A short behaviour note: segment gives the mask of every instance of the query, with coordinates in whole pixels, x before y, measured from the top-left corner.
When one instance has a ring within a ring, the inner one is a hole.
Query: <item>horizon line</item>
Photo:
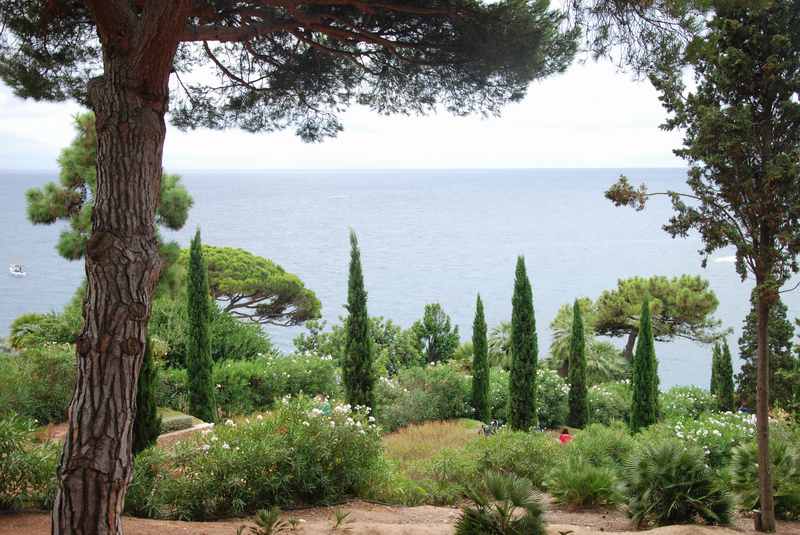
[[[688,167],[674,166],[650,165],[652,166],[599,166],[559,167],[555,166],[549,167],[340,167],[332,167],[328,168],[318,167],[303,168],[287,167],[259,168],[173,168],[163,171],[180,173],[184,172],[199,173],[225,172],[246,173],[271,172],[329,172],[333,171],[348,172],[377,172],[432,171],[536,171],[561,170],[688,170]],[[58,168],[0,168],[0,173],[19,173],[23,172],[40,173],[60,172]]]

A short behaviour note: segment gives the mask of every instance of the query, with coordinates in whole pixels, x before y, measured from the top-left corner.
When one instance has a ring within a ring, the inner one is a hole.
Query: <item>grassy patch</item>
[[[429,422],[417,425],[411,425],[383,437],[383,445],[386,458],[397,463],[398,468],[412,478],[423,476],[417,472],[421,463],[430,460],[438,453],[446,448],[460,449],[470,442],[479,438],[480,422],[467,419]]]
[[[480,422],[466,419],[445,421],[434,421],[408,426],[383,437],[384,458],[390,463],[391,483],[374,497],[382,501],[415,505],[424,503],[433,504],[448,504],[456,502],[461,497],[463,490],[460,484],[441,472],[442,458],[460,460],[466,447],[478,441]],[[473,472],[474,468],[467,470]]]

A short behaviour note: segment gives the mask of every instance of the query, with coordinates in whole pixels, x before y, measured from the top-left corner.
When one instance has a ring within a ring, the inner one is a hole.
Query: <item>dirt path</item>
[[[453,526],[459,514],[456,508],[427,506],[415,507],[391,507],[356,501],[341,507],[345,511],[350,512],[354,522],[351,526],[353,535],[453,535]],[[548,535],[595,535],[612,532],[618,535],[634,534],[629,521],[618,511],[588,511],[572,512],[555,510],[547,513]],[[124,523],[126,535],[235,535],[237,527],[250,523],[237,519],[206,523],[148,520],[127,517]],[[49,517],[41,513],[21,514],[0,516],[0,535],[49,535]],[[697,526],[674,526],[656,529],[646,533],[654,535],[736,535],[753,534],[751,521],[741,518],[733,528],[713,528]],[[299,533],[306,535],[328,535],[334,508],[316,508],[292,512],[287,515],[300,519],[302,528]],[[800,535],[800,523],[781,523],[778,531],[779,535]]]

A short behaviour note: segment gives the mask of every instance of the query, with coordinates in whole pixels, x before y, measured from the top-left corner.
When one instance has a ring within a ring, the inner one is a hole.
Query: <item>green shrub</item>
[[[72,345],[47,343],[37,347],[26,349],[20,353],[0,357],[0,373],[4,379],[0,383],[0,416],[11,413],[35,420],[39,423],[60,422],[65,421],[68,407],[73,392],[75,379],[75,353]]]
[[[22,360],[19,354],[13,353],[0,353],[0,385],[0,417],[6,416],[10,414],[24,409],[27,403],[27,397],[28,393],[27,389],[26,374],[21,365]]]
[[[178,411],[184,411],[188,409],[188,374],[186,368],[164,368],[158,371],[158,380],[155,391],[156,403],[158,407],[166,407]]]
[[[132,480],[128,487],[125,504],[125,509],[128,514],[139,517],[156,518],[160,516],[162,504],[159,500],[160,496],[155,494],[159,488],[160,478],[166,477],[164,467],[168,466],[169,458],[168,451],[153,446],[141,452],[134,458],[134,472]]]
[[[364,491],[384,475],[380,472],[384,467],[379,430],[363,410],[353,412],[348,405],[334,405],[330,411],[305,398],[284,401],[271,413],[235,423],[229,420],[194,441],[182,441],[172,450],[159,455],[147,450],[136,460],[135,490],[127,496],[128,511],[156,517],[199,520],[235,516],[273,505],[331,503]]]
[[[615,504],[621,502],[623,498],[623,486],[615,469],[606,465],[596,465],[577,454],[567,454],[550,472],[546,484],[549,493],[558,503],[578,507],[586,507]]]
[[[709,392],[696,386],[677,386],[671,388],[665,392],[661,393],[660,402],[660,406],[663,418],[669,420],[688,418],[695,418],[706,412],[716,411],[717,401]]]
[[[543,519],[543,506],[530,481],[518,477],[499,474],[488,474],[481,488],[472,489],[467,493],[474,505],[464,507],[455,527],[455,535],[546,535]]]
[[[377,383],[376,395],[377,401],[376,416],[384,431],[392,431],[408,424],[431,420],[446,420],[471,416],[472,410],[469,404],[471,393],[471,385],[469,377],[459,371],[455,366],[448,364],[433,365],[403,369],[392,379],[382,378]]]
[[[478,471],[483,472],[493,472],[512,473],[530,480],[534,486],[540,489],[544,489],[544,482],[551,466],[558,461],[563,454],[563,448],[554,438],[547,434],[536,431],[530,432],[524,432],[512,431],[505,428],[493,435],[471,443],[465,448],[467,454],[474,454],[477,461]]]
[[[647,441],[634,452],[625,471],[630,514],[639,528],[646,524],[665,525],[695,522],[699,519],[711,524],[727,524],[730,519],[730,498],[718,484],[711,469],[707,466],[703,450],[696,446],[688,446],[679,439],[672,438],[653,442]]]
[[[295,355],[284,357],[267,356],[248,361],[227,361],[216,363],[213,370],[213,382],[216,388],[216,402],[219,410],[226,415],[246,414],[267,409],[276,401],[284,396],[301,394],[334,396],[338,391],[337,380],[337,370],[331,359],[312,356]],[[157,390],[157,398],[159,406],[169,407],[179,411],[186,412],[188,403],[187,385],[188,379],[185,369],[168,369],[160,372],[161,382]]]
[[[776,516],[781,519],[792,520],[800,519],[800,450],[796,442],[784,433],[773,433],[770,439],[770,459],[772,466],[772,473]],[[758,450],[756,441],[751,441],[736,447],[733,451],[730,467],[730,486],[741,509],[748,511],[759,509]]]
[[[590,388],[588,393],[589,413],[589,419],[591,423],[609,424],[613,422],[627,422],[630,416],[631,400],[631,393],[629,381],[619,381],[595,385]]]
[[[635,441],[626,426],[619,421],[609,426],[598,424],[592,424],[576,434],[573,440],[568,443],[566,447],[569,454],[579,456],[593,466],[614,468],[618,470],[622,468],[630,457],[635,445]]]
[[[34,422],[13,415],[0,419],[0,511],[16,510],[24,507],[49,508],[54,497],[56,485],[56,468],[58,460],[59,446],[55,442],[38,445],[33,442]]]
[[[384,494],[384,499],[388,498],[392,501],[398,501],[407,505],[429,504],[434,505],[450,505],[458,503],[462,500],[469,485],[474,484],[479,474],[477,455],[472,452],[468,453],[460,448],[445,448],[439,452],[426,462],[421,463],[418,469],[426,476],[410,478],[404,474],[394,474],[391,483],[394,488],[389,492]]]

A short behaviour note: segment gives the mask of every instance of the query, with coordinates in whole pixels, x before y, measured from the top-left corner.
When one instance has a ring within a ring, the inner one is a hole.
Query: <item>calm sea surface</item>
[[[546,352],[550,338],[549,325],[559,306],[581,296],[597,297],[604,289],[615,287],[617,279],[637,275],[700,274],[709,279],[721,302],[716,316],[737,331],[730,341],[734,346],[747,308],[750,284],[739,281],[727,252],[722,253],[703,270],[696,252],[701,245],[697,239],[672,240],[660,227],[671,212],[667,201],[656,200],[643,212],[615,208],[603,198],[603,191],[623,172],[636,182],[645,178],[653,191],[684,186],[684,171],[677,169],[556,169],[548,170],[357,171],[184,172],[184,181],[196,201],[185,229],[170,236],[186,246],[195,227],[200,225],[205,243],[239,247],[272,259],[301,277],[322,301],[324,318],[335,321],[343,312],[349,251],[348,228],[356,229],[361,243],[370,314],[386,316],[407,327],[421,315],[425,303],[440,302],[460,328],[463,340],[470,336],[476,291],[483,295],[489,327],[510,317],[515,257],[524,253],[533,287],[540,346]],[[34,226],[26,221],[24,191],[54,178],[56,173],[0,173],[0,336],[6,335],[11,320],[23,312],[58,310],[66,303],[83,276],[83,264],[62,260],[53,249],[62,226]],[[657,345],[662,385],[709,383],[710,349],[684,340]],[[299,329],[270,328],[274,342],[287,351]],[[29,275],[21,280],[7,275],[7,263],[23,262]],[[792,319],[800,314],[800,291],[785,295]]]

